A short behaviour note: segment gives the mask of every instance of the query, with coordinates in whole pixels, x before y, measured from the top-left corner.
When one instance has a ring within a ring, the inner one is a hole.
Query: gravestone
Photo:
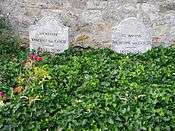
[[[36,25],[32,25],[29,27],[29,31],[30,49],[33,50],[40,50],[48,52],[57,53],[65,52],[63,51],[69,48],[68,39],[68,32],[69,28],[64,26],[59,20],[56,16],[49,15],[51,16],[47,16],[38,21]]]
[[[143,53],[151,49],[152,45],[152,35],[150,30],[145,27],[145,25],[137,19],[133,17],[131,17],[124,20],[117,26],[113,27],[112,32],[112,46],[113,50],[114,50],[119,53],[125,54],[132,53],[134,54],[139,53]]]

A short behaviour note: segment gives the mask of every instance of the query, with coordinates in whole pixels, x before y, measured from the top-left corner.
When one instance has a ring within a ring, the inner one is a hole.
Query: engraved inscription
[[[36,50],[36,51],[39,49],[43,51],[51,52],[55,53],[59,53],[64,51],[64,50],[68,49],[68,27],[63,26],[61,23],[58,22],[54,16],[49,16],[45,17],[38,22],[38,24],[34,25],[32,25],[29,29],[30,44],[30,48]]]
[[[112,46],[115,51],[119,53],[125,54],[132,53],[143,53],[151,49],[152,45],[152,36],[150,31],[148,30],[147,29],[144,24],[137,19],[132,17],[121,22],[118,26],[114,27],[113,26],[112,37]]]

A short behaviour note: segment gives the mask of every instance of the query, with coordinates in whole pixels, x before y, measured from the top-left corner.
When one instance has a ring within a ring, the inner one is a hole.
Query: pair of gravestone
[[[119,53],[127,54],[130,53],[143,53],[151,49],[152,43],[152,37],[150,32],[144,25],[144,24],[135,18],[128,18],[124,20],[117,26],[113,27],[112,32],[112,49]],[[52,16],[48,16],[42,19],[35,25],[30,26],[29,32],[30,44],[30,49],[39,50],[37,49],[43,50],[49,52],[59,53],[64,51],[64,50],[68,49],[69,45],[68,36],[69,28],[60,23],[56,18]]]

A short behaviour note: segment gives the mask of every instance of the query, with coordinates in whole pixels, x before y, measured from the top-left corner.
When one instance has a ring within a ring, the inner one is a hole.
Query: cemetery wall
[[[134,17],[144,24],[149,31],[152,32],[152,40],[154,47],[162,44],[166,47],[175,42],[175,0],[0,0],[0,13],[10,20],[10,22],[16,32],[18,32],[23,41],[27,43],[29,38],[29,26],[34,24],[38,21],[45,16],[52,14],[56,14],[60,22],[65,26],[69,27],[69,40],[71,45],[81,46],[85,47],[89,46],[94,47],[111,47],[112,41],[112,28],[117,25],[123,20],[130,17]]]

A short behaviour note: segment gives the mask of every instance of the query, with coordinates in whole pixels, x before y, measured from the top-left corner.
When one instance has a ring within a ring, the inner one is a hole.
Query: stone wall
[[[135,17],[142,21],[148,29],[153,32],[153,42],[154,46],[162,44],[166,47],[175,42],[175,0],[0,0],[0,11],[5,17],[9,19],[11,24],[16,32],[18,32],[22,39],[27,43],[28,37],[28,29],[29,25],[33,25],[44,16],[51,14],[57,14],[64,25],[70,27],[69,35],[70,45],[76,45],[96,47],[111,47],[111,31],[112,27],[118,24],[126,18],[131,17]]]

